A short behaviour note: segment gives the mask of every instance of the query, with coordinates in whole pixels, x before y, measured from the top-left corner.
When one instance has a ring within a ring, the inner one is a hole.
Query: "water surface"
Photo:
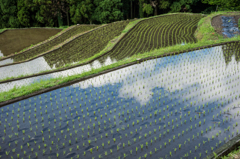
[[[196,15],[171,15],[167,16],[149,19],[146,21],[144,21],[138,25],[130,32],[124,36],[122,40],[110,51],[98,60],[102,65],[106,59],[110,57],[112,59],[119,61],[132,56],[135,54],[138,54],[150,51],[161,47],[172,46],[180,44],[184,41],[187,43],[196,43],[197,39],[193,35],[193,33],[196,28],[195,26],[202,16]],[[0,77],[2,79],[9,77],[16,77],[20,75],[25,75],[36,74],[42,71],[49,71],[63,66],[67,64],[72,64],[81,61],[90,57],[101,51],[104,47],[102,42],[106,43],[112,39],[120,33],[119,30],[123,30],[128,23],[128,21],[123,21],[124,25],[119,25],[118,23],[107,26],[97,31],[89,33],[75,39],[70,43],[65,45],[60,49],[51,52],[43,56],[27,62],[5,67],[0,68],[0,72],[10,72],[7,74],[2,74]],[[177,24],[182,28],[180,29],[176,29],[172,34],[166,34],[166,27],[170,27],[171,30],[174,25],[170,25],[174,22],[170,19],[175,19]],[[112,34],[108,34],[111,27],[111,25],[115,25],[115,31],[112,30]],[[189,27],[184,25],[186,24],[181,21],[185,20],[189,23]],[[99,36],[107,34],[108,36],[104,37],[104,40]],[[139,31],[143,33],[144,36],[139,35]],[[150,32],[145,31],[150,29]],[[85,38],[89,40],[84,41]],[[190,25],[192,29],[189,29]],[[188,31],[188,34],[184,33]],[[149,40],[148,36],[151,37]],[[84,37],[87,36],[88,38]],[[174,38],[175,40],[171,39]]]
[[[225,64],[223,46],[219,46],[202,50],[188,52],[183,54],[150,60],[121,69],[68,86],[8,105],[1,109],[0,142],[2,142],[2,151],[9,151],[16,148],[16,154],[24,155],[20,148],[21,144],[27,155],[35,156],[36,151],[40,159],[49,156],[54,159],[59,152],[59,158],[79,157],[84,158],[96,158],[100,156],[111,159],[119,157],[134,158],[144,157],[146,153],[148,158],[156,159],[160,157],[175,158],[183,158],[187,155],[191,158],[202,158],[211,152],[211,146],[215,150],[226,142],[235,137],[240,126],[235,123],[239,121],[239,109],[239,65],[233,55],[229,64]],[[4,152],[1,157],[7,158]],[[89,151],[93,147],[93,154]],[[35,153],[30,152],[32,147]],[[44,156],[42,150],[46,151]],[[143,143],[143,149],[140,148]]]

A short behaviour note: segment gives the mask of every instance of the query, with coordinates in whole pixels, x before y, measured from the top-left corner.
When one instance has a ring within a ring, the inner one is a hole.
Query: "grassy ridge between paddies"
[[[150,18],[141,22],[141,23],[137,25],[123,38],[117,44],[114,48],[103,57],[98,59],[100,63],[104,63],[108,57],[113,58],[117,60],[121,60],[127,57],[131,57],[134,54],[142,53],[156,49],[161,48],[168,46],[173,46],[182,42],[189,43],[197,42],[193,35],[197,24],[201,18],[205,17],[205,15],[197,14],[190,15],[188,14],[176,14],[172,15],[170,14],[165,16],[160,16],[156,18]]]
[[[57,28],[59,27],[28,27],[31,28],[47,28],[60,29],[64,29],[62,31],[53,36],[48,38],[47,40],[49,40],[53,38],[58,35],[69,27],[72,27],[70,26],[60,26],[62,27]],[[43,42],[40,42],[34,45],[28,46],[30,47],[25,48],[22,50],[18,52],[13,53],[16,54],[21,53],[26,50],[36,46],[37,45],[41,44]],[[4,29],[0,29],[0,34],[6,30],[20,29],[22,28],[2,28]],[[0,60],[7,58],[5,57],[0,57]]]
[[[102,65],[106,59],[110,57],[111,58],[117,59],[117,61],[121,60],[128,56],[128,57],[141,52],[142,53],[149,51],[156,48],[162,48],[168,46],[172,46],[176,44],[184,41],[191,42],[197,42],[196,38],[194,38],[193,34],[196,29],[196,25],[201,18],[207,15],[197,14],[169,14],[166,16],[158,16],[149,18],[145,18],[145,20],[139,20],[142,22],[138,24],[135,23],[134,28],[119,41],[111,51],[106,54],[100,54],[105,55],[98,59]],[[75,65],[79,64],[82,61],[95,55],[100,52],[103,48],[97,46],[98,50],[90,49],[88,48],[94,46],[95,49],[96,47],[95,45],[91,45],[91,43],[95,43],[98,45],[103,46],[102,41],[109,35],[105,30],[104,37],[99,40],[95,37],[93,41],[87,44],[81,43],[88,40],[87,36],[80,37],[81,41],[77,42],[78,39],[75,40],[66,45],[62,48],[51,52],[43,56],[46,61],[50,67],[54,66],[58,68],[65,65],[64,69],[67,69],[65,64],[71,64],[72,62],[76,63]],[[1,82],[8,82],[12,80],[17,80],[23,75],[28,76],[39,75],[40,71],[36,72],[27,70],[29,72],[19,72],[15,77],[14,74],[10,74],[2,79],[1,78]],[[42,74],[47,73],[44,71],[52,71],[56,69],[43,70],[41,72]],[[119,22],[114,24],[116,25],[115,30],[120,26]],[[118,35],[116,35],[106,39],[106,42],[113,38]],[[101,33],[101,29],[95,31],[95,33]],[[93,36],[96,37],[103,36],[101,34]],[[106,30],[109,24],[103,28],[101,28]],[[82,48],[86,48],[86,49],[79,49],[80,44]],[[71,48],[70,55],[68,55],[70,47]],[[89,32],[88,37],[91,36]],[[88,46],[90,47],[84,47],[84,45]],[[77,50],[81,50],[81,53]],[[119,29],[122,31],[123,28]],[[84,38],[87,40],[82,40]],[[84,54],[89,56],[82,55]],[[14,68],[11,70],[14,71]],[[186,25],[186,21],[188,22]]]
[[[121,39],[118,43],[116,40],[112,40],[116,35],[106,39],[106,42],[109,42],[109,40],[114,41],[116,45],[112,48],[110,52],[100,53],[99,56],[94,56],[97,58],[91,60],[97,59],[102,65],[108,57],[117,59],[117,61],[124,59],[127,56],[131,56],[140,52],[143,53],[151,50],[157,48],[161,47],[171,46],[184,41],[191,42],[196,42],[196,38],[194,38],[193,34],[196,29],[197,22],[205,15],[199,14],[169,14],[166,16],[160,15],[153,17],[142,19],[135,21],[134,25],[131,25],[131,32],[125,28],[120,29],[123,33],[130,32],[123,37],[120,36]],[[76,42],[76,39],[63,47],[63,48],[53,51],[43,56],[51,68],[54,64],[59,69],[53,69],[43,70],[38,72],[30,71],[26,72],[22,72],[15,76],[14,74],[9,75],[0,80],[2,82],[9,82],[13,80],[18,80],[26,76],[31,77],[41,75],[55,71],[60,71],[68,69],[72,67],[81,65],[91,62],[82,63],[87,59],[92,57],[98,53],[103,49],[97,46],[98,50],[89,49],[91,50],[88,54],[89,47],[83,47],[89,45],[90,47],[94,46],[96,49],[96,46],[90,44],[95,43],[98,45],[103,46],[102,42],[109,34],[105,31],[104,36],[100,41],[94,38],[93,42],[86,44],[80,42]],[[85,36],[79,38],[84,42],[90,39]],[[119,26],[122,22],[122,21],[115,23],[116,27],[115,30],[118,30]],[[84,48],[88,49],[88,50],[82,49],[79,53],[79,45]],[[101,29],[106,30],[111,23]],[[100,27],[95,33],[101,33]],[[69,48],[71,48],[70,55],[68,55]],[[102,34],[93,36],[96,37],[102,36]],[[89,55],[85,57],[83,54]],[[187,26],[185,21],[188,21]],[[83,37],[87,40],[82,40]],[[142,22],[138,24],[135,22],[141,22]],[[71,65],[73,61],[75,64]],[[120,31],[118,35],[121,33]],[[89,32],[89,36],[91,37]]]
[[[53,36],[52,36],[45,40],[46,41],[48,41],[52,39],[56,36],[57,36],[66,30],[67,28],[72,27],[74,26],[62,26],[60,27],[28,27],[31,28],[46,28],[59,29],[63,29],[63,30]],[[45,41],[41,41],[43,42],[40,42],[34,45],[32,45],[19,51],[20,52],[16,52],[13,54],[18,54],[24,52],[24,51],[32,48],[37,46],[38,45],[39,45]],[[7,30],[18,29],[22,29],[20,28],[2,28],[4,29],[0,29],[0,35],[3,31]],[[2,60],[6,58],[7,57],[0,57],[0,60]]]
[[[179,52],[185,50],[193,49],[199,47],[214,44],[218,44],[223,42],[240,41],[240,36],[235,37],[231,38],[225,38],[221,35],[211,34],[214,33],[214,29],[211,25],[211,18],[214,16],[222,14],[226,14],[229,15],[229,13],[227,14],[227,11],[223,11],[219,12],[213,13],[203,18],[199,21],[197,31],[195,35],[197,35],[196,37],[199,41],[196,43],[187,44],[183,45],[177,45],[153,50],[149,52],[145,52],[144,54],[133,55],[131,58],[121,60],[113,64],[96,69],[92,69],[92,70],[79,75],[75,75],[67,77],[61,77],[42,81],[38,83],[34,83],[26,86],[23,86],[19,88],[16,87],[8,91],[0,93],[0,102],[6,101],[12,99],[26,95],[28,95],[34,92],[47,88],[68,82],[77,79],[79,79],[88,75],[96,74],[102,71],[110,69],[119,66],[135,61],[136,61],[140,58],[144,58],[152,56],[162,55],[171,52]],[[169,13],[172,14],[177,14],[175,13]],[[188,14],[192,14],[190,13],[185,13]]]
[[[51,37],[50,38],[35,45],[32,45],[31,49],[29,49],[23,52],[16,54],[10,57],[14,60],[14,63],[19,62],[23,62],[26,60],[32,59],[32,58],[40,56],[45,52],[49,53],[47,51],[52,49],[63,43],[75,35],[93,29],[97,27],[99,27],[99,25],[77,25],[79,26],[73,25],[75,26],[68,27],[68,28],[63,30],[59,33]],[[1,64],[1,60],[0,62]]]
[[[54,38],[53,40],[49,41],[42,45],[41,45],[36,49],[32,51],[25,52],[23,57],[21,55],[13,57],[14,62],[21,62],[27,60],[29,60],[33,58],[41,56],[44,54],[51,54],[52,51],[49,51],[53,48],[59,48],[60,44],[62,46],[64,45],[73,38],[77,35],[84,32],[88,31],[97,27],[99,27],[99,25],[79,25],[72,28],[66,32],[65,32],[58,37]]]
[[[236,149],[227,155],[223,157],[220,158],[222,159],[239,159],[240,157],[240,147],[239,145],[238,149]]]
[[[55,50],[50,53],[43,56],[43,57],[50,67],[55,66],[56,68],[63,65],[78,62],[93,56],[103,50],[110,40],[111,40],[115,37],[120,35],[121,33],[129,23],[132,20],[126,20],[122,21],[119,21],[114,23],[110,23],[102,27],[98,27],[94,30],[90,30],[90,31],[86,33],[76,37],[75,39],[65,45],[60,49]],[[34,73],[36,72],[31,72]]]
[[[60,29],[65,29],[72,26],[60,26],[60,27],[29,27],[29,28],[53,28],[53,29],[60,28]],[[3,29],[0,29],[0,33],[3,32],[4,30],[10,30],[10,29],[21,29],[21,28],[3,28]],[[23,28],[22,29],[23,29]]]
[[[107,46],[106,47],[102,49],[99,53],[95,52],[96,53],[92,55],[94,56],[90,56],[89,57],[90,53],[87,58],[83,58],[77,62],[73,63],[70,64],[70,63],[63,65],[61,65],[55,69],[49,70],[40,71],[40,72],[32,74],[26,74],[18,76],[8,77],[0,80],[0,82],[10,82],[6,80],[14,80],[14,79],[18,80],[19,78],[23,78],[23,77],[36,75],[50,73],[62,70],[65,70],[75,66],[81,65],[87,63],[88,63],[93,60],[94,60],[100,56],[104,54],[113,47],[115,43],[111,42],[114,41],[115,41],[119,39],[135,25],[140,21],[142,20],[140,19],[138,20],[130,20],[127,25],[126,25],[124,29],[121,29],[121,32],[117,33],[121,35],[114,37],[113,35],[114,39],[110,38],[111,40],[112,41],[107,40],[107,43],[101,44],[103,45]],[[121,20],[120,23],[116,23],[115,25],[117,24],[121,24]],[[69,45],[72,45],[72,43],[69,43]],[[56,51],[55,54],[57,54]],[[79,45],[74,45],[77,46]],[[103,27],[102,29],[104,29]]]
[[[49,50],[43,48],[47,51],[42,53],[35,58],[25,62],[23,61],[15,65],[15,63],[3,65],[0,66],[1,71],[6,71],[10,73],[5,75],[0,79],[14,77],[22,75],[26,75],[25,76],[33,74],[38,75],[42,71],[52,71],[59,67],[63,66],[67,64],[72,64],[86,59],[93,56],[101,51],[108,43],[111,40],[115,37],[121,34],[121,33],[125,28],[131,20],[125,20],[107,24],[100,26],[96,27],[85,32],[74,35],[74,37],[70,38],[60,45],[56,45],[53,49]],[[29,69],[25,70],[21,68],[26,68],[32,63],[34,63],[34,68]],[[29,51],[23,55],[27,57],[29,53],[31,54],[33,53]],[[44,59],[45,66],[43,66],[42,59]],[[5,69],[5,66],[9,66],[7,65],[11,66]],[[76,26],[79,27],[84,27],[86,26]],[[92,26],[87,26],[88,28]],[[68,69],[67,67],[63,69]],[[19,80],[18,78],[14,80]],[[76,27],[72,29],[71,30],[75,29]],[[1,65],[1,60],[0,63]],[[7,62],[9,61],[4,61]],[[15,58],[14,59],[15,62]]]

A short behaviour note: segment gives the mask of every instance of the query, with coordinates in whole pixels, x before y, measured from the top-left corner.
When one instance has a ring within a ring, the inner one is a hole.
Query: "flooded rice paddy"
[[[109,57],[118,61],[130,56],[142,53],[156,49],[179,44],[183,41],[190,43],[196,43],[197,41],[193,34],[196,29],[196,25],[204,15],[191,15],[177,14],[175,15],[161,16],[142,21],[135,25],[135,27],[119,41],[113,49],[108,52],[105,56],[100,59],[98,59],[100,63],[104,63],[104,60]],[[102,28],[81,36],[68,43],[62,47],[35,59],[32,59],[32,55],[30,56],[25,54],[18,58],[17,62],[20,59],[24,59],[28,57],[33,60],[26,62],[3,67],[4,64],[11,63],[8,59],[0,62],[0,72],[8,72],[8,74],[4,73],[0,74],[0,79],[11,78],[23,75],[37,74],[43,71],[50,71],[64,66],[68,64],[73,64],[75,63],[91,57],[103,50],[109,41],[120,34],[130,21],[123,21],[118,23],[113,23]]]
[[[79,34],[97,27],[99,25],[74,25],[70,27],[69,27],[63,31],[58,35],[57,35],[46,42],[46,41],[37,46],[27,50],[20,54],[17,54],[11,57],[4,60],[0,61],[0,66],[1,66],[12,63],[21,62],[32,58],[37,56],[42,53],[46,52],[62,43],[66,42],[67,38],[68,40],[71,38],[75,35]],[[48,56],[43,59],[49,59],[45,61],[52,61],[52,58],[48,58],[50,57]],[[43,58],[39,58],[41,64],[41,59]]]
[[[8,156],[15,156],[35,158],[44,158],[48,157],[53,158],[96,158],[153,158],[203,158],[237,135],[240,126],[238,125],[240,108],[239,95],[239,64],[237,60],[239,56],[239,42],[234,45],[225,45],[152,60],[137,64],[59,89],[8,105],[1,108],[0,136],[1,148],[0,154],[4,158]],[[1,84],[1,91],[7,89],[8,84]]]
[[[235,36],[240,35],[240,32],[237,26],[238,26],[237,22],[235,21],[234,17],[221,16],[222,24],[223,22],[222,26],[225,27],[221,30],[223,31],[223,35],[227,36],[227,38],[230,38]]]
[[[37,73],[41,70],[31,69],[33,70],[24,70],[24,68],[31,65],[34,58],[35,68],[40,66],[42,71],[51,70],[56,67],[58,68],[70,64],[81,61],[90,57],[100,52],[107,44],[111,40],[115,37],[121,34],[122,31],[131,20],[127,20],[125,21],[120,21],[116,23],[110,23],[104,26],[96,25],[88,25],[72,27],[69,27],[68,30],[59,36],[47,42],[40,46],[27,51],[23,53],[10,58],[14,61],[10,61],[7,59],[0,61],[0,67],[7,66],[5,65],[14,62],[22,62],[26,60],[32,60],[29,62],[19,63],[10,67],[4,67],[4,71],[12,72],[12,68],[16,72],[20,73],[23,75]],[[47,64],[47,67],[43,66],[42,59],[45,59],[44,64]],[[41,57],[41,53],[44,53]],[[91,30],[95,28],[95,30]]]
[[[15,86],[19,87],[43,80],[48,79],[60,77],[64,77],[83,73],[84,72],[90,71],[92,69],[99,68],[105,65],[109,65],[114,63],[117,62],[117,58],[116,60],[114,56],[108,57],[110,56],[106,55],[98,59],[87,65],[85,65],[66,70],[54,73],[38,76],[19,80],[11,82],[5,83],[0,84],[0,91],[7,91],[11,89]],[[236,61],[239,61],[240,58],[237,55],[237,50],[239,49],[239,45],[233,46],[233,48],[229,49],[229,46],[225,45],[221,46],[214,47],[210,49],[206,49],[200,50],[201,53],[206,52],[211,52],[213,55],[215,51],[212,51],[218,48],[222,54],[223,55],[221,60],[227,64],[232,60],[232,56],[234,55]],[[26,71],[35,68],[33,62],[31,66],[25,68]],[[5,73],[4,72],[0,72],[1,76],[0,77],[5,75]],[[230,49],[231,52],[227,53]],[[184,46],[184,43],[180,44]],[[42,59],[42,60],[44,64],[44,59]],[[40,67],[36,69],[41,69],[41,67]]]

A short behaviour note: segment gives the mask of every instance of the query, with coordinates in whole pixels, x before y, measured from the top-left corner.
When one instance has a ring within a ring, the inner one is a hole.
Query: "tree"
[[[91,0],[84,0],[86,1],[82,1],[80,5],[80,12],[84,18],[87,18],[91,25],[92,23],[92,16],[94,9],[93,1]]]
[[[57,20],[53,20],[56,19],[57,11],[56,4],[53,4],[53,0],[25,0],[25,4],[32,9],[34,8],[38,8],[35,14],[35,17],[38,22],[45,25],[47,27],[53,27],[56,21]]]
[[[15,0],[0,0],[0,28],[18,28],[20,25],[20,23],[18,19],[16,14],[17,12],[17,5]]]
[[[154,15],[155,17],[157,14],[157,7],[158,3],[157,0],[154,1],[150,0],[150,4],[153,8],[154,7],[155,10]]]
[[[161,10],[167,10],[167,12],[181,12],[186,11],[190,12],[192,11],[191,6],[192,5],[197,4],[195,3],[201,0],[159,0],[157,1],[158,3],[158,8]]]
[[[131,0],[131,19],[133,19],[132,10],[132,4],[133,0]]]
[[[69,9],[68,0],[25,0],[25,3],[29,5],[28,6],[32,8],[36,7],[40,7],[39,8],[36,13],[35,17],[39,23],[45,24],[45,26],[53,26],[58,21],[55,19],[59,19],[56,17],[60,16],[63,17],[62,15],[62,11],[64,12],[68,12]]]
[[[32,26],[30,24],[31,17],[29,11],[30,10],[28,6],[25,4],[24,0],[18,0],[17,3],[17,7],[18,11],[17,13],[17,17],[21,25],[26,26],[24,27],[28,27]]]
[[[69,5],[71,0],[58,0],[57,6],[58,8],[58,14],[62,19],[63,17],[62,12],[64,12],[67,16],[67,23],[69,27],[69,15],[68,14],[70,7]]]
[[[93,0],[74,0],[76,1],[70,0],[70,13],[71,19],[74,24],[81,23],[83,19],[85,24],[86,22],[87,19],[92,25],[92,15],[94,11],[95,6],[93,4]]]
[[[133,0],[130,0],[130,3],[129,0],[122,0],[122,5],[123,3],[122,8],[123,18],[128,19],[129,19],[129,13],[130,9],[131,9],[131,11],[133,10],[129,7],[131,7],[132,1]],[[132,12],[130,13],[132,14]]]
[[[32,1],[24,0],[17,0],[17,9],[18,7],[17,17],[21,25],[27,27],[42,27],[46,24],[41,23],[36,19],[36,15],[41,6],[37,5],[32,5]]]
[[[139,14],[140,18],[144,18],[143,9],[143,4],[144,0],[139,0]]]
[[[158,5],[159,9],[164,9],[162,10],[167,9],[169,8],[171,3],[169,2],[171,1],[166,0],[163,0],[159,1],[159,7]]]
[[[131,17],[129,18],[133,19],[135,16],[135,12],[136,2],[140,1],[138,0],[130,0],[130,12]],[[124,4],[126,2],[123,2],[123,6]],[[129,0],[128,0],[128,1],[129,1]]]
[[[121,0],[94,0],[94,4],[96,7],[96,8],[93,15],[92,16],[93,19],[102,23],[108,23],[120,20],[123,18],[123,14],[120,9],[122,6]]]
[[[157,0],[154,1],[150,0],[149,0],[149,4],[145,3],[143,3],[142,7],[142,11],[148,14],[146,15],[148,16],[153,13],[153,7],[155,11],[154,12],[155,17],[157,14],[157,6],[158,4]],[[141,12],[140,9],[139,7],[139,11]],[[139,5],[140,8],[142,6]],[[144,0],[141,1],[144,2]]]
[[[80,5],[80,0],[78,0],[74,1],[70,0],[70,11],[69,9],[70,17],[72,18],[70,18],[73,23],[75,24],[80,23],[81,19],[82,21],[82,16],[80,10],[79,11]]]
[[[224,0],[202,0],[202,3],[207,3],[211,5],[217,5],[217,8],[219,5],[219,8],[217,9],[222,10],[240,10],[240,5],[239,0],[226,0],[228,1]]]
[[[153,13],[153,9],[151,5],[149,4],[144,3],[143,6],[143,12],[146,12],[148,16]]]

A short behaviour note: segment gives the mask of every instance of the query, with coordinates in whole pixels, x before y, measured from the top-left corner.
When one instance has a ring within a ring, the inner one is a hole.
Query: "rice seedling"
[[[202,83],[206,90],[193,84],[191,89],[187,87],[187,94],[191,93],[191,97],[188,96],[184,97],[185,93],[183,88],[172,92],[168,92],[168,89],[172,89],[168,82],[170,83],[175,80],[186,76],[177,72],[177,63],[173,63],[175,68],[175,73],[179,78],[174,77],[170,75],[167,75],[161,72],[162,77],[159,78],[160,81],[165,80],[164,77],[168,78],[167,82],[161,84],[159,84],[167,88],[164,90],[158,89],[153,91],[151,94],[154,100],[150,102],[148,101],[141,105],[127,97],[131,93],[126,94],[122,99],[115,95],[115,92],[120,88],[118,85],[116,91],[114,86],[110,88],[100,87],[91,87],[90,91],[81,88],[72,90],[71,86],[62,90],[62,94],[60,89],[61,98],[66,100],[55,101],[60,97],[55,95],[54,91],[44,96],[41,103],[41,98],[39,95],[39,101],[33,99],[32,103],[36,103],[33,108],[29,108],[36,113],[31,115],[31,111],[26,111],[26,118],[25,113],[21,114],[20,112],[24,111],[24,105],[28,110],[27,104],[22,102],[19,106],[20,106],[16,113],[9,108],[11,110],[13,118],[10,117],[4,114],[7,120],[5,126],[9,125],[8,121],[20,126],[17,128],[21,128],[23,122],[29,118],[29,125],[33,125],[36,123],[42,124],[43,128],[39,130],[42,137],[41,148],[45,148],[44,143],[48,146],[49,142],[53,146],[53,142],[49,140],[44,141],[45,133],[49,133],[50,136],[64,135],[62,140],[69,140],[69,144],[63,144],[63,152],[71,145],[77,144],[71,142],[75,130],[75,136],[76,142],[82,142],[84,147],[84,143],[89,143],[86,147],[91,145],[91,139],[93,143],[95,137],[95,144],[100,145],[99,141],[102,140],[102,145],[103,149],[110,147],[115,144],[117,144],[117,150],[120,150],[120,145],[129,148],[131,154],[132,146],[135,146],[137,153],[138,149],[134,144],[143,143],[148,147],[150,156],[154,148],[159,157],[164,157],[164,155],[169,155],[175,157],[175,159],[179,152],[186,151],[181,148],[181,144],[190,144],[190,146],[195,146],[197,139],[201,140],[204,130],[206,130],[206,134],[215,129],[215,124],[210,122],[206,124],[205,118],[201,124],[201,120],[202,116],[208,116],[214,120],[218,120],[222,113],[220,110],[220,115],[217,114],[220,107],[224,107],[226,110],[224,113],[232,112],[225,105],[225,100],[223,104],[213,103],[208,96],[209,91],[213,92],[215,96],[215,86],[220,85],[219,83],[212,83],[212,79],[207,83],[205,82],[209,79],[209,75],[201,77]],[[161,138],[161,133],[159,133],[159,140],[164,143],[164,147],[171,147],[173,142],[177,141],[177,138],[187,140],[179,145],[179,150],[173,147],[174,153],[159,151],[155,148],[158,142],[154,142],[157,138],[156,134],[156,125],[160,125],[158,131],[162,131],[161,127],[163,124],[163,132],[164,138]],[[180,69],[190,72],[197,72],[200,74],[201,69],[212,68],[210,64],[204,62],[205,55],[200,56],[196,55],[191,55],[192,57],[196,56],[202,64],[197,71],[197,67],[188,67],[190,61],[180,62],[182,66],[178,65]],[[235,127],[239,126],[234,120],[238,118],[236,115],[234,118],[224,119],[224,124],[219,124],[217,125],[230,131],[231,137],[235,134],[230,129],[226,128],[231,124]],[[165,69],[169,72],[174,72],[174,68],[172,68],[166,64],[166,67],[157,65],[161,61],[171,59],[171,57],[162,58],[156,59],[156,67],[158,68],[162,67],[161,71]],[[97,151],[94,152],[92,147],[88,150],[92,153],[83,152],[87,157],[95,156],[99,156],[101,153]],[[74,127],[75,122],[74,119],[77,119],[81,133],[82,138],[77,140],[77,133],[78,129]],[[23,130],[19,129],[21,131],[29,138],[27,141],[31,139],[31,133],[32,129]],[[128,136],[133,138],[133,140],[127,140],[127,146],[123,143],[125,138],[122,139],[121,134],[124,133],[126,138]],[[49,123],[53,128],[53,130],[48,128],[44,129],[46,123],[46,118],[54,122]],[[139,78],[145,76],[143,80],[151,80],[151,82],[156,82],[144,74],[135,75]],[[209,150],[205,149],[204,153],[198,146],[196,150],[198,154],[206,155]],[[211,140],[221,139],[223,135],[217,132]],[[63,123],[64,119],[54,118],[57,110],[60,118],[65,115],[66,119]],[[76,95],[76,99],[80,97],[79,103],[79,107],[75,107],[77,100],[74,100],[74,94]],[[140,86],[134,85],[132,91],[139,87],[142,91],[143,84],[138,84]],[[45,103],[44,99],[48,99],[49,105],[45,107],[40,105]],[[124,72],[119,72],[120,80],[124,79]],[[192,158],[194,158],[190,151],[183,153]],[[5,134],[12,130],[6,126],[4,129]],[[194,128],[200,133],[193,134],[192,125],[196,127]],[[113,136],[113,143],[104,139],[106,139]],[[116,99],[115,103],[107,105],[109,101]],[[54,126],[59,123],[60,130],[56,130]],[[152,78],[157,74],[153,71],[150,72]],[[144,91],[148,89],[148,84],[144,84]],[[174,110],[177,108],[172,108],[179,104],[180,110]],[[126,155],[127,149],[120,152]],[[211,86],[209,88],[205,85],[211,82]],[[151,63],[143,62],[146,67]],[[110,148],[110,155],[115,153]],[[189,135],[193,135],[191,143],[190,140]],[[14,122],[14,117],[21,118],[15,121]],[[1,123],[5,123],[5,119],[1,119]],[[175,120],[175,116],[179,116],[180,120],[178,119]],[[125,107],[124,102],[130,102]],[[52,107],[53,109],[56,102],[56,109],[51,110]],[[140,134],[141,132],[144,137],[142,140]],[[68,106],[69,111],[63,107]],[[99,131],[94,131],[97,126]],[[36,126],[36,128],[35,137],[38,130]],[[158,98],[157,96],[160,91],[161,93]],[[39,156],[40,158],[43,154],[41,152]],[[54,150],[49,147],[50,151],[54,151]],[[103,82],[101,78],[98,82]],[[139,96],[144,93],[139,92]],[[91,92],[91,96],[86,93]],[[216,100],[221,103],[221,99]],[[40,120],[35,122],[35,120],[40,118]],[[88,103],[87,98],[91,99]],[[172,126],[172,132],[169,127]],[[138,64],[139,68],[142,64]],[[62,101],[62,107],[58,105],[61,104]],[[134,108],[136,108],[136,112],[135,114]],[[191,125],[187,124],[191,121]],[[146,128],[142,128],[143,124]],[[89,132],[93,129],[93,133]],[[76,149],[80,149],[78,145]],[[181,59],[184,59],[184,54]],[[158,81],[158,76],[155,80]],[[69,92],[74,92],[73,95]],[[204,92],[207,98],[204,97]],[[166,104],[166,107],[161,104]],[[99,148],[96,145],[96,150]],[[102,79],[107,81],[109,79]],[[8,109],[5,107],[4,111]],[[131,68],[127,67],[126,70]],[[9,139],[4,139],[6,140],[10,140],[10,136]],[[142,70],[145,70],[144,66]],[[82,81],[80,83],[84,85]],[[195,87],[197,87],[197,92],[195,88]],[[96,93],[95,101],[94,97]],[[198,96],[200,100],[196,98]],[[177,103],[179,99],[180,103]],[[199,105],[203,105],[200,108]],[[79,110],[82,113],[78,113]],[[20,121],[22,117],[23,121]],[[71,122],[68,122],[69,118]],[[63,126],[60,126],[62,122]],[[146,150],[141,147],[140,144],[141,149]],[[194,59],[192,62],[195,63]],[[157,109],[161,107],[164,108]],[[32,118],[34,116],[34,121]],[[62,110],[63,114],[61,115]],[[180,80],[180,84],[182,84]],[[189,138],[189,140],[185,138]]]

